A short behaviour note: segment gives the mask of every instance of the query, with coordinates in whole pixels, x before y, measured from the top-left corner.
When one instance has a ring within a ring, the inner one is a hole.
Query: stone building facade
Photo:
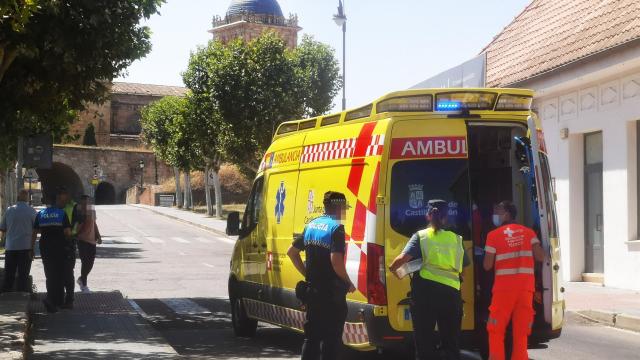
[[[290,15],[287,19],[283,14],[279,4],[276,0],[233,0],[225,16],[215,16],[213,20],[213,29],[209,32],[213,34],[214,39],[218,40],[225,44],[237,38],[241,38],[246,41],[250,41],[258,37],[266,31],[272,31],[281,36],[289,48],[297,47],[298,33],[302,28],[298,26],[298,19],[296,15]]]
[[[77,122],[73,124],[70,130],[70,135],[78,135],[78,140],[74,143],[80,146],[83,142],[83,138],[88,125],[92,123],[95,129],[97,146],[104,147],[138,148],[143,147],[140,137],[141,127],[140,123],[141,109],[152,102],[160,99],[165,96],[184,96],[187,90],[182,87],[118,82],[114,82],[111,87],[109,99],[104,104],[89,104],[86,110],[81,113]]]

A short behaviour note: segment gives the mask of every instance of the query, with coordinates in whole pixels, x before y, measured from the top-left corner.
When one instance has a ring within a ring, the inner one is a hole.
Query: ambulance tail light
[[[384,247],[373,243],[367,243],[367,296],[369,304],[378,305],[386,305],[387,303],[386,291]]]

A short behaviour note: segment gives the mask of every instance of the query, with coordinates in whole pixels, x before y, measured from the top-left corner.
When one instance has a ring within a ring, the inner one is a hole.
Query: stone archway
[[[111,184],[107,182],[102,182],[95,188],[95,205],[111,205],[116,203],[116,194],[115,187]]]
[[[77,173],[69,166],[65,164],[57,162],[53,162],[51,169],[43,169],[37,170],[38,176],[42,186],[43,202],[50,203],[53,199],[58,188],[62,186],[66,187],[73,199],[78,200],[80,196],[85,192],[83,184]]]

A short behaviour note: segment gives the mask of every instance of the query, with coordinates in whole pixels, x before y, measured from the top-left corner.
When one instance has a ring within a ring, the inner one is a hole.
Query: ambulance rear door
[[[395,257],[402,251],[412,234],[427,227],[426,213],[428,201],[432,199],[444,200],[449,203],[448,216],[449,228],[464,239],[465,248],[469,253],[471,248],[470,221],[469,179],[466,125],[464,119],[447,119],[429,120],[398,120],[394,122],[391,137],[391,147],[388,153],[386,192],[389,196],[385,214],[387,214],[385,237],[386,261],[388,267]],[[391,327],[398,331],[412,331],[412,326],[409,306],[410,296],[410,280],[408,276],[399,281],[392,272],[387,272],[388,317]],[[462,288],[464,307],[463,330],[474,329],[474,291],[473,265],[464,268]]]

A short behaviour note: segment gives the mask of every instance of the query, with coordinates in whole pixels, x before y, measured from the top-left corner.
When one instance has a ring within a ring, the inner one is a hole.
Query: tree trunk
[[[7,196],[6,189],[7,191],[7,184],[6,180],[9,172],[3,169],[1,170],[0,171],[0,219],[3,215],[4,217],[4,212],[7,207],[8,207]]]
[[[189,171],[187,170],[184,174],[184,180],[185,184],[184,189],[184,208],[187,209],[192,209],[192,197],[190,175]]]
[[[174,166],[174,173],[176,189],[175,188],[176,200],[176,204],[180,209],[183,205],[183,201],[181,185],[180,180],[180,172],[178,168]]]
[[[209,183],[208,179],[210,170],[209,161],[205,161],[205,168],[204,177],[205,181],[204,184],[205,188],[205,192],[207,211],[207,215],[212,217],[213,213],[213,208],[210,189]]]
[[[219,175],[218,173],[219,167],[215,167],[213,173],[213,183],[215,196],[216,214],[216,218],[221,219],[223,214],[223,208],[222,210],[223,201],[222,203],[221,185]]]

